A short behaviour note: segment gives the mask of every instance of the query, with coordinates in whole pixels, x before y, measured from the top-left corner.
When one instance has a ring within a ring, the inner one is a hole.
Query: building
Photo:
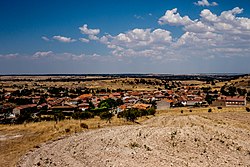
[[[226,106],[245,106],[246,104],[246,97],[244,96],[226,96],[225,101]]]
[[[214,106],[245,106],[246,104],[246,97],[244,96],[222,96],[217,100],[216,100],[211,104]]]
[[[13,114],[17,116],[17,115],[21,115],[25,113],[26,112],[30,112],[28,113],[34,112],[35,112],[35,111],[37,108],[37,104],[29,104],[27,105],[22,105],[14,108],[13,110]]]

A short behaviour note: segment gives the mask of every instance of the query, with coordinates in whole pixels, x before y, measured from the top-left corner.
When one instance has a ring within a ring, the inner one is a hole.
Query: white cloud
[[[127,32],[121,33],[114,36],[108,35],[101,37],[99,41],[107,46],[111,50],[111,54],[117,57],[119,60],[125,57],[146,57],[151,59],[155,59],[163,61],[187,59],[191,57],[200,57],[206,59],[211,58],[231,56],[250,56],[250,19],[246,17],[238,17],[235,15],[242,13],[243,9],[237,7],[231,10],[223,11],[219,16],[206,9],[201,11],[199,19],[192,20],[187,16],[182,16],[178,13],[176,8],[171,10],[167,10],[164,16],[159,19],[158,23],[162,25],[167,24],[173,26],[182,26],[184,33],[178,38],[174,38],[169,31],[162,29],[142,29],[136,28]]]
[[[87,24],[85,24],[81,27],[79,27],[80,30],[82,34],[90,35],[94,35],[95,36],[99,34],[100,33],[100,29],[89,29]]]
[[[104,36],[100,38],[100,42],[104,44],[109,44],[109,36],[107,35],[105,36]]]
[[[81,27],[79,27],[80,30],[82,34],[87,35],[88,36],[88,40],[99,40],[99,37],[96,36],[100,33],[100,29],[89,29],[87,24],[85,24]]]
[[[96,36],[94,35],[90,35],[87,37],[91,40],[98,40],[100,39]]]
[[[106,44],[108,48],[112,50],[111,53],[118,58],[125,57],[137,56],[154,58],[158,57],[159,59],[159,55],[167,46],[171,45],[172,40],[171,33],[168,31],[161,29],[157,29],[153,30],[149,29],[139,29],[137,28],[132,30],[125,33],[121,33],[115,36],[113,36],[107,35],[100,38],[100,41],[105,44]]]
[[[126,32],[128,33],[121,33],[116,36],[112,37],[105,37],[110,39],[109,41],[109,45],[114,45],[114,46],[135,48],[144,47],[151,45],[157,45],[157,44],[161,45],[165,45],[171,43],[172,38],[170,32],[162,29],[156,29],[152,31],[151,29],[137,29],[139,28]]]
[[[202,10],[202,11],[200,15],[202,19],[203,20],[207,22],[214,22],[219,21],[216,19],[218,19],[217,15],[213,14],[210,10],[206,9]]]
[[[99,55],[95,53],[93,54],[88,54],[80,53],[82,54],[66,53],[56,53],[53,58],[57,60],[64,61],[82,61],[84,62],[91,61],[95,60],[93,61],[100,61],[98,60],[102,61],[102,56]]]
[[[209,0],[201,0],[199,1],[194,3],[195,5],[200,6],[216,6],[219,4],[215,2],[211,2],[211,3],[207,1]]]
[[[40,51],[37,52],[32,55],[33,60],[34,59],[39,59],[47,57],[51,57],[53,54],[53,52],[51,51],[46,51],[48,52],[44,51],[42,52]]]
[[[84,43],[88,43],[89,41],[89,39],[83,38],[79,38],[80,41]]]
[[[12,53],[10,54],[0,54],[0,58],[7,59],[13,59],[17,58],[18,55],[19,57],[19,53]]]
[[[53,36],[53,40],[54,39],[60,42],[67,43],[75,42],[77,40],[67,37],[61,36],[57,35],[59,36]]]
[[[192,23],[191,19],[187,16],[181,17],[179,13],[177,13],[177,8],[175,8],[171,10],[167,10],[164,16],[161,17],[158,21],[158,23],[162,25],[166,24],[175,25],[186,25]]]
[[[95,53],[93,54],[88,54],[80,53],[82,54],[67,53],[69,52],[61,53],[55,53],[51,51],[38,51],[31,56],[32,57],[28,56],[22,56],[25,58],[30,59],[30,58],[34,60],[43,59],[55,60],[62,61],[90,61],[95,60],[99,61],[99,58],[101,62],[102,60],[101,56]],[[0,57],[1,59],[1,54]]]
[[[44,36],[40,37],[45,41],[50,41],[50,39],[48,37]]]

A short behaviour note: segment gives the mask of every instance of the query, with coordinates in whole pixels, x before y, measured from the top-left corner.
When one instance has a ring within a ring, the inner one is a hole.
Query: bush
[[[121,117],[126,118],[127,122],[128,121],[134,122],[137,118],[137,116],[138,114],[132,109],[128,109],[130,110],[123,111],[120,115]]]
[[[148,115],[155,115],[156,111],[155,108],[152,108],[148,109]]]
[[[84,123],[80,123],[80,127],[86,129],[88,129],[88,125]]]
[[[211,107],[209,110],[208,108],[208,112],[212,112],[212,111]]]
[[[249,112],[250,112],[250,108],[246,107],[246,111]]]
[[[189,111],[190,112],[192,112],[191,108]]]
[[[222,109],[222,107],[217,107],[217,109]]]
[[[54,114],[54,120],[56,121],[60,121],[65,119],[65,117],[63,113],[62,112],[58,112]]]
[[[94,116],[91,112],[87,111],[82,111],[84,112],[77,112],[73,113],[72,118],[75,119],[87,119],[95,117]]]
[[[111,113],[107,111],[105,112],[100,113],[100,118],[103,120],[107,120],[109,123],[111,119],[114,115]]]
[[[87,119],[95,117],[94,116],[91,112],[87,111],[83,111],[85,112],[81,112],[80,115],[80,119]]]
[[[124,118],[128,121],[134,122],[138,117],[150,115],[154,115],[156,112],[155,108],[151,107],[153,108],[150,108],[146,110],[132,109],[134,108],[126,110],[122,112],[118,113],[117,117],[120,118]]]
[[[183,110],[181,110],[181,113],[183,113]]]

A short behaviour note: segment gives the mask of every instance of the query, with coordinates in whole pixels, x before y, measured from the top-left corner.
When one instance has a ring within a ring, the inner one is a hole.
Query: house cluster
[[[40,95],[21,96],[16,97],[11,94],[11,92],[6,92],[5,94],[1,94],[1,98],[5,103],[0,104],[0,109],[1,113],[0,118],[4,116],[2,115],[7,112],[10,113],[9,116],[13,117],[24,114],[28,112],[36,113],[37,112],[48,114],[52,114],[56,111],[60,111],[66,115],[70,115],[77,111],[83,111],[95,108],[97,108],[102,100],[112,99],[120,103],[118,107],[117,107],[115,112],[118,113],[130,108],[145,109],[152,107],[152,105],[156,106],[158,110],[163,110],[167,109],[171,107],[181,107],[185,106],[192,107],[203,107],[208,106],[206,99],[207,94],[203,90],[196,86],[184,86],[174,89],[170,89],[149,91],[145,90],[141,91],[125,91],[109,93],[105,92],[92,93],[85,93],[72,98],[73,97],[62,97],[61,92],[59,97],[51,96],[49,95],[46,99],[42,94]],[[211,105],[216,106],[242,106],[246,105],[246,97],[242,96],[237,96],[231,97],[218,94],[217,98],[213,101]],[[12,98],[12,105],[8,105],[8,104]],[[13,106],[13,100],[16,104]],[[18,103],[22,103],[22,105],[18,104]]]

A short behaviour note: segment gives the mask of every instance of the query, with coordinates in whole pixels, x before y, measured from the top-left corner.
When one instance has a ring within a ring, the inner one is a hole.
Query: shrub
[[[87,119],[95,117],[94,116],[91,112],[87,111],[83,111],[85,112],[81,112],[80,115],[80,119]]]
[[[155,115],[156,111],[155,108],[152,108],[148,109],[148,115]]]
[[[211,107],[209,110],[208,108],[208,112],[212,112],[212,111]]]
[[[183,113],[183,110],[181,110],[181,113]]]
[[[80,123],[80,127],[83,128],[88,129],[88,125],[84,123]]]
[[[191,108],[189,111],[190,112],[192,112]]]
[[[130,110],[123,111],[121,115],[122,117],[126,118],[127,122],[128,121],[134,122],[137,118],[136,110],[135,112],[133,109],[128,109]]]
[[[154,107],[144,110],[136,109],[132,109],[134,108],[126,110],[117,114],[117,117],[120,118],[124,118],[128,121],[135,122],[135,121],[138,117],[150,115],[154,115],[156,112],[155,108]]]
[[[73,113],[72,118],[75,119],[87,119],[95,117],[94,116],[91,112],[87,111],[82,111],[84,112],[77,112]]]
[[[249,112],[250,112],[250,108],[246,107],[246,111]]]
[[[62,112],[58,112],[54,114],[54,120],[56,121],[60,121],[65,119],[65,117],[63,113]]]
[[[114,116],[111,112],[108,111],[100,113],[100,118],[103,120],[107,120],[107,122],[110,122],[112,117]]]
[[[67,128],[65,130],[66,133],[70,132],[70,130],[71,129]]]
[[[129,144],[130,148],[140,147],[140,145],[138,143],[134,142],[133,142]]]
[[[222,109],[222,107],[217,107],[217,109]]]

